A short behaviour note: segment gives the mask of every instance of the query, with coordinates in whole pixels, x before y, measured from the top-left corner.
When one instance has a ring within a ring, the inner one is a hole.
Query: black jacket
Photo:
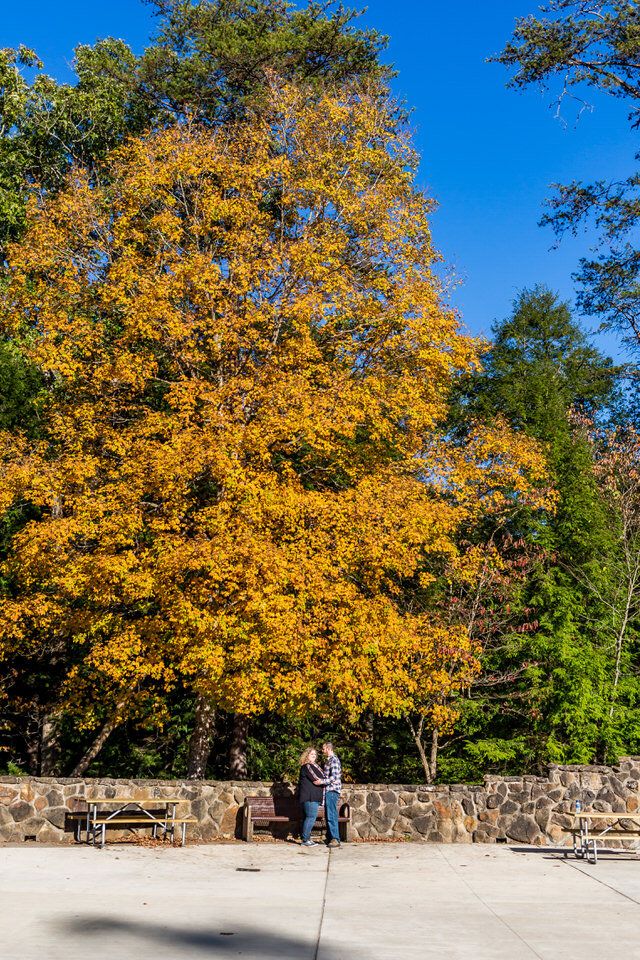
[[[323,803],[323,787],[314,785],[314,780],[323,778],[323,770],[316,764],[305,764],[300,769],[298,789],[298,799],[301,804],[308,801]]]

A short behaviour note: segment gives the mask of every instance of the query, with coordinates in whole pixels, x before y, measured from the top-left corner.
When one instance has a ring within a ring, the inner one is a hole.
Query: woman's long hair
[[[310,762],[309,757],[312,752],[317,752],[316,748],[312,746],[308,746],[302,753],[299,759],[299,765],[301,766],[305,765]]]

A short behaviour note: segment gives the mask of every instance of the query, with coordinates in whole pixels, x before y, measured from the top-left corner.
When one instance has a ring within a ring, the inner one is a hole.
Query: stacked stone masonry
[[[585,809],[621,813],[637,813],[640,809],[640,757],[624,757],[617,767],[551,765],[546,777],[529,776],[515,777],[485,776],[483,785],[345,785],[341,799],[351,804],[351,837],[366,839],[403,839],[432,842],[510,842],[541,845],[555,844],[566,838],[577,799]],[[195,816],[197,823],[189,827],[187,837],[197,840],[240,837],[241,811],[245,796],[292,793],[292,785],[248,782],[176,781],[0,777],[0,842],[33,840],[50,843],[74,843],[73,814],[86,809],[85,795],[101,795],[107,798],[128,797],[145,800],[179,797],[185,801],[179,808],[179,816]]]

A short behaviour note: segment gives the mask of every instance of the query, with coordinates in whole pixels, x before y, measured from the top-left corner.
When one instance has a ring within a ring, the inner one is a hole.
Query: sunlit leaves
[[[45,413],[48,440],[16,449],[14,437],[3,438],[4,502],[27,495],[42,508],[42,518],[17,533],[7,565],[15,593],[3,608],[3,631],[13,645],[31,636],[36,616],[84,651],[63,692],[70,701],[91,703],[90,677],[112,695],[181,680],[225,709],[247,714],[263,711],[339,713],[429,711],[440,726],[451,720],[450,697],[476,670],[475,646],[466,629],[436,609],[413,609],[405,584],[422,576],[429,554],[455,556],[458,527],[518,499],[545,505],[545,495],[531,492],[544,473],[539,447],[500,424],[474,428],[465,444],[450,444],[441,427],[452,381],[478,364],[478,344],[463,334],[431,271],[430,202],[414,187],[415,158],[408,138],[376,97],[355,90],[319,96],[272,81],[269,105],[241,125],[215,133],[189,122],[130,142],[111,157],[107,188],[76,170],[59,197],[32,204],[25,241],[11,251],[1,316],[6,335],[29,330],[27,356],[60,382]]]

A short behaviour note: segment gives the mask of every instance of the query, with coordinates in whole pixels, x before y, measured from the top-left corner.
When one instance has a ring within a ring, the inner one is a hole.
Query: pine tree
[[[555,513],[520,510],[510,521],[509,533],[516,540],[523,539],[539,556],[524,582],[519,583],[510,604],[521,622],[508,624],[499,642],[489,647],[484,674],[499,681],[483,685],[482,676],[466,708],[469,735],[464,751],[478,770],[488,761],[500,769],[530,769],[548,760],[586,762],[611,753],[601,736],[606,710],[609,660],[602,639],[589,620],[597,619],[593,595],[588,596],[574,573],[611,548],[611,528],[593,473],[592,447],[570,423],[570,413],[575,407],[594,417],[614,400],[622,370],[590,344],[565,303],[545,287],[537,286],[518,295],[511,316],[494,327],[494,341],[484,360],[484,369],[462,379],[453,405],[452,429],[461,436],[474,417],[487,421],[500,414],[511,426],[543,442],[550,476],[557,494]]]

